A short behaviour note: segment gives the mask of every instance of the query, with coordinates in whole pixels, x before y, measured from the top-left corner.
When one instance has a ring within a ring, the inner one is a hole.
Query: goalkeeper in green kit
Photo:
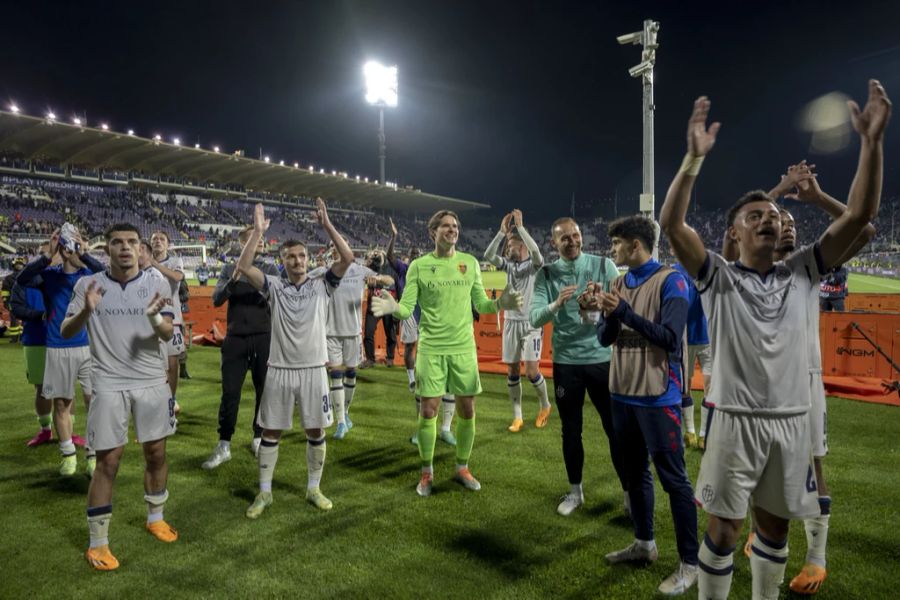
[[[481,314],[522,308],[522,294],[506,289],[499,300],[491,300],[485,294],[479,264],[475,257],[455,250],[459,234],[459,219],[453,211],[441,210],[428,221],[429,234],[435,242],[435,250],[413,261],[407,273],[405,290],[399,303],[386,292],[372,299],[373,314],[378,317],[391,313],[401,320],[409,318],[418,302],[421,312],[419,324],[420,337],[415,367],[416,393],[422,399],[417,434],[422,471],[416,490],[421,497],[429,496],[432,490],[434,449],[437,435],[437,413],[443,394],[448,393],[456,395],[457,413],[456,480],[469,490],[476,491],[482,487],[467,468],[475,437],[475,396],[482,391],[479,375],[471,305]]]

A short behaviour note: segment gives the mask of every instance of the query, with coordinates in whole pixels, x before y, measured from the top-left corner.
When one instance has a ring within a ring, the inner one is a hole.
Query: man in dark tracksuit
[[[597,325],[600,344],[614,344],[610,372],[613,426],[623,456],[634,526],[635,541],[626,548],[606,555],[608,562],[653,562],[658,556],[653,533],[654,487],[648,459],[652,460],[663,488],[669,498],[680,562],[674,573],[660,584],[658,591],[666,595],[681,595],[696,582],[698,575],[698,557],[697,516],[692,487],[686,472],[681,424],[684,336],[688,310],[688,286],[682,275],[652,259],[651,254],[655,241],[654,223],[641,215],[619,219],[609,226],[614,262],[630,267],[628,272],[614,281],[610,293],[597,292],[598,306],[603,315]]]
[[[202,465],[204,469],[210,470],[231,459],[230,442],[236,426],[242,386],[248,369],[250,369],[255,392],[255,407],[253,423],[253,449],[256,454],[260,443],[262,431],[256,422],[266,376],[271,334],[271,316],[268,302],[260,292],[253,288],[243,275],[237,282],[233,280],[235,266],[232,262],[223,267],[213,293],[213,304],[217,307],[228,301],[227,318],[227,333],[221,349],[221,367],[222,395],[219,410],[219,443],[208,459]],[[265,273],[277,277],[279,273],[275,265],[264,262],[259,256],[264,248],[262,239],[253,264]],[[243,245],[249,239],[252,227],[241,231],[239,239]]]

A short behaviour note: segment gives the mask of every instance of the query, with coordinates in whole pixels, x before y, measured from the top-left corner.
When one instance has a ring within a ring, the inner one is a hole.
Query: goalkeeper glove
[[[386,291],[382,290],[380,295],[376,295],[372,297],[372,311],[373,315],[379,318],[386,315],[390,315],[397,311],[399,307],[399,305],[395,298]]]

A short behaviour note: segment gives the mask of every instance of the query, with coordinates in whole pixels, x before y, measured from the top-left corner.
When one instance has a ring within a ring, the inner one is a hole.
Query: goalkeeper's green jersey
[[[410,317],[417,303],[421,308],[418,351],[433,354],[459,354],[475,350],[472,305],[481,314],[498,312],[495,303],[485,295],[479,264],[474,256],[457,251],[450,257],[437,257],[433,252],[422,256],[411,263],[406,276],[406,283],[396,316],[402,320]]]

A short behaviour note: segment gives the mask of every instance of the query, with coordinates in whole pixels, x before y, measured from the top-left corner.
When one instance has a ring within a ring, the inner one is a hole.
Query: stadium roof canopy
[[[430,212],[443,207],[460,211],[490,207],[485,204],[426,193],[416,189],[370,183],[344,173],[315,172],[312,168],[277,163],[167,142],[114,131],[10,112],[0,111],[0,152],[19,154],[24,160],[56,162],[63,166],[144,174],[195,183],[185,189],[195,190],[201,185],[213,193],[227,193],[227,186],[241,186],[247,193],[259,192],[309,198],[320,197],[341,202],[350,207]]]

